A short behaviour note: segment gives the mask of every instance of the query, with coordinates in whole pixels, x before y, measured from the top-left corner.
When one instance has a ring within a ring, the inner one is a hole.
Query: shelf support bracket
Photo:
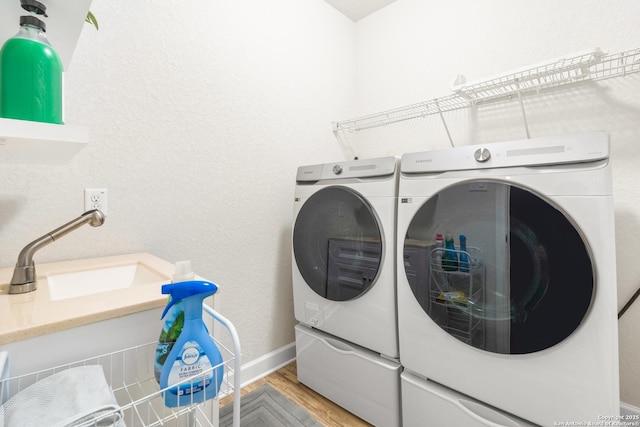
[[[346,140],[343,139],[341,135],[344,133],[340,129],[337,122],[332,122],[332,129],[335,137],[339,143],[343,152],[345,156],[346,160],[356,160],[359,158],[354,154],[353,148],[348,140],[350,138],[345,137]]]
[[[523,119],[523,121],[526,137],[528,139],[530,139],[530,135],[526,113],[520,88],[519,80],[516,79],[515,84],[516,82],[517,93]]]
[[[438,101],[436,98],[434,101],[437,108],[438,113],[443,124],[445,130],[447,134],[451,147],[455,147],[448,127]]]

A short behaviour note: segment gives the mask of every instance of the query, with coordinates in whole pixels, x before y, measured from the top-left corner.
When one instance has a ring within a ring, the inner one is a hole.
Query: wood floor
[[[296,361],[267,376],[241,389],[241,396],[253,390],[263,384],[268,383],[294,402],[305,409],[320,423],[327,427],[341,427],[345,426],[356,427],[367,427],[371,425],[329,400],[325,398],[299,382],[297,379],[297,374]],[[233,401],[233,394],[220,400],[220,405],[223,406]]]

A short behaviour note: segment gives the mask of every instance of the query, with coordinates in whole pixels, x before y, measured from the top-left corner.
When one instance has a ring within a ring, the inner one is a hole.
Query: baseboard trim
[[[241,366],[241,381],[242,387],[254,382],[285,366],[294,360],[296,356],[295,341],[289,344],[275,350]]]
[[[623,402],[621,402],[621,415],[629,415],[640,416],[640,408],[634,406]]]

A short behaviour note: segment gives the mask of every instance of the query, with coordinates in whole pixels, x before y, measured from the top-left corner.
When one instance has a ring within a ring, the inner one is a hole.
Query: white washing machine
[[[296,330],[299,380],[367,421],[380,425],[398,425],[400,413],[399,394],[399,374],[396,302],[395,235],[397,200],[398,158],[387,157],[299,167],[296,179],[292,241],[293,260],[292,275],[295,317],[301,324]],[[390,418],[371,418],[379,403],[380,396],[390,399]],[[358,371],[365,368],[364,360],[385,362],[371,364],[370,378],[364,380]],[[367,356],[354,358],[354,350]],[[344,364],[351,369],[338,369],[338,364]],[[336,387],[325,387],[321,382],[331,383]]]
[[[402,157],[398,201],[398,303],[400,359],[405,371],[402,381],[404,425],[438,425],[449,413],[455,420],[462,411],[482,425],[527,425],[524,420],[547,427],[565,422],[597,422],[619,413],[619,391],[616,276],[612,183],[608,135],[600,132],[464,147],[428,152],[407,154]],[[474,401],[472,405],[451,404],[451,401]],[[435,239],[441,233],[445,247]],[[447,393],[433,392],[443,386]],[[495,420],[511,419],[510,423]]]
[[[294,205],[293,250],[293,286],[295,317],[300,322],[391,358],[398,358],[396,311],[396,296],[394,259],[397,181],[397,159],[393,157],[299,167],[297,172]]]

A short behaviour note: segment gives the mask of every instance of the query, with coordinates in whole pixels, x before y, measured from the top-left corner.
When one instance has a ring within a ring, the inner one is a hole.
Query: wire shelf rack
[[[506,98],[518,97],[535,92],[585,81],[597,81],[631,74],[640,71],[640,48],[609,55],[597,48],[592,50],[570,55],[480,81],[467,83],[463,77],[459,76],[449,95],[422,102],[348,120],[333,123],[334,132],[354,132],[427,116],[475,106],[481,103]]]
[[[62,371],[78,367],[94,365],[101,366],[106,380],[110,387],[119,407],[111,412],[102,412],[93,419],[84,420],[81,425],[88,427],[107,425],[114,419],[119,419],[128,427],[144,426],[149,427],[163,426],[174,427],[218,427],[218,399],[240,389],[240,348],[238,336],[232,324],[217,312],[205,305],[203,310],[226,327],[229,332],[232,344],[230,348],[213,338],[223,358],[222,363],[199,375],[201,376],[211,372],[215,374],[222,364],[224,375],[217,398],[198,403],[185,400],[182,406],[171,408],[164,406],[164,396],[168,389],[160,389],[155,377],[153,363],[155,359],[157,342],[153,342],[132,347],[59,366],[11,378],[0,377],[0,403],[39,381]],[[240,393],[234,393],[233,410],[233,427],[239,427]],[[190,383],[194,378],[187,378],[181,383]]]

